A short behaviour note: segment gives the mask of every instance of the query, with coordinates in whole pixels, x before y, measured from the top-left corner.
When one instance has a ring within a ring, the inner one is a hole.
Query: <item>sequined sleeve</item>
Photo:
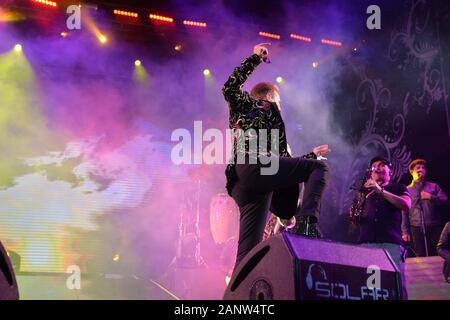
[[[253,54],[253,55],[243,61],[240,66],[236,67],[224,85],[222,91],[226,101],[228,102],[231,109],[236,110],[243,109],[251,107],[253,101],[248,92],[242,90],[242,86],[247,79],[254,70],[261,62],[261,58],[257,54]]]

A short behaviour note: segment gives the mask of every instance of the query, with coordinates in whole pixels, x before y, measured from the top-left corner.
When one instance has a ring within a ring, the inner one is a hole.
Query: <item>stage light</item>
[[[277,76],[279,77],[276,77],[276,82],[279,83],[283,83],[284,81],[284,80],[281,76]]]
[[[184,19],[183,24],[186,25],[198,27],[207,27],[207,23],[203,22],[199,22],[193,21],[185,20]]]
[[[64,38],[68,36],[68,33],[66,32],[62,32],[60,33],[61,37],[63,37]]]
[[[13,22],[17,21],[24,20],[26,19],[24,15],[23,14],[16,11],[9,10],[3,9],[0,6],[0,22]]]
[[[342,46],[342,42],[334,41],[333,40],[321,39],[321,42],[328,45],[338,46]]]
[[[203,75],[206,77],[210,76],[211,75],[211,71],[208,69],[204,69],[203,71]]]
[[[94,4],[93,4],[84,3],[83,5],[79,4],[78,7],[81,8],[86,8],[90,10],[98,11],[98,5]]]
[[[113,13],[116,15],[118,15],[130,17],[138,18],[138,13],[126,11],[120,10],[113,10]]]
[[[317,68],[319,66],[319,62],[313,62],[312,65],[313,68]]]
[[[133,78],[136,84],[138,84],[143,85],[148,83],[149,79],[149,75],[145,67],[140,60],[136,60],[135,63],[135,65],[133,73]]]
[[[166,22],[170,22],[171,23],[173,22],[173,18],[169,17],[162,16],[153,14],[150,14],[149,17],[150,19],[155,20]]]
[[[120,255],[119,254],[115,254],[113,257],[113,261],[116,262],[118,262],[120,259]]]
[[[101,34],[98,36],[98,40],[103,44],[105,44],[107,41],[107,37]]]
[[[265,32],[259,32],[259,35],[265,37],[267,37],[275,39],[280,39],[281,37],[280,35],[276,34],[269,33]]]
[[[177,51],[181,51],[182,49],[182,45],[180,44],[176,44],[178,45],[175,45],[174,49]]]
[[[45,5],[51,7],[55,8],[57,7],[57,3],[52,1],[42,0],[32,0],[32,2],[33,2]]]
[[[311,42],[312,40],[311,38],[299,35],[294,34],[290,34],[290,37],[294,39],[303,41],[307,42]]]
[[[17,52],[22,52],[22,48],[23,49],[21,44],[17,44],[14,46],[14,50]]]

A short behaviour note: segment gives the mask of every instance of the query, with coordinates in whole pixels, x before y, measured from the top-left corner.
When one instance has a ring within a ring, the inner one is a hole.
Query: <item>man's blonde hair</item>
[[[266,82],[262,82],[257,84],[251,89],[250,95],[255,99],[260,100],[266,99],[268,93],[273,92],[277,92],[279,95],[280,91],[277,85],[270,83]]]

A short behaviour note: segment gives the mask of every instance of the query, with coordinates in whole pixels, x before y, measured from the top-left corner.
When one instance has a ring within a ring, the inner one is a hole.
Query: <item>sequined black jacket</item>
[[[234,130],[235,141],[233,151],[233,160],[235,163],[237,154],[245,154],[258,157],[257,150],[250,150],[249,145],[251,139],[258,140],[259,134],[259,130],[265,129],[267,133],[267,141],[270,142],[272,129],[278,129],[279,137],[279,143],[276,150],[271,150],[271,143],[266,144],[267,150],[271,152],[275,152],[281,156],[290,157],[287,147],[286,135],[284,122],[278,109],[274,104],[264,100],[256,100],[250,96],[248,92],[242,90],[241,88],[244,83],[257,66],[261,63],[261,59],[258,55],[254,54],[243,61],[241,65],[237,67],[225,83],[222,91],[226,101],[229,103],[229,127]],[[243,133],[253,128],[257,134],[256,136],[248,136],[242,137]],[[239,144],[235,143],[241,139],[245,140],[246,144]]]

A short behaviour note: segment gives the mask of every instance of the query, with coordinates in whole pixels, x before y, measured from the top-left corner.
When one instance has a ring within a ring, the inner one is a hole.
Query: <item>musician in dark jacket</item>
[[[281,115],[279,89],[276,85],[269,83],[258,83],[249,93],[242,90],[243,84],[258,65],[268,58],[267,44],[254,46],[253,54],[242,62],[234,71],[224,85],[223,94],[229,105],[229,126],[234,132],[233,158],[226,170],[228,192],[236,202],[240,211],[240,225],[237,257],[235,266],[237,266],[247,253],[262,240],[264,230],[269,210],[279,217],[279,222],[288,229],[298,223],[302,225],[301,232],[306,236],[317,236],[317,230],[315,226],[318,220],[320,201],[328,179],[328,168],[324,162],[316,159],[329,153],[328,144],[315,147],[312,152],[302,157],[291,157],[288,148],[284,122]],[[300,182],[305,182],[305,193],[299,221],[295,221]]]
[[[437,253],[445,260],[444,264],[443,273],[445,280],[450,283],[450,222],[448,222],[445,226],[441,234],[440,239],[437,246]]]
[[[402,245],[401,230],[402,210],[408,210],[411,205],[411,200],[409,194],[405,185],[391,182],[391,177],[393,172],[391,163],[386,159],[382,157],[376,157],[371,160],[370,165],[372,173],[369,179],[365,182],[364,187],[370,190],[367,194],[363,210],[359,222],[360,229],[358,243],[365,246],[385,249],[390,255],[401,273],[402,279],[403,298],[407,299],[405,271],[405,251]]]
[[[415,159],[409,166],[409,171],[413,179],[408,188],[412,201],[412,206],[408,213],[403,212],[402,231],[402,237],[404,241],[408,242],[412,240],[416,256],[433,256],[437,255],[436,248],[444,223],[439,207],[445,205],[448,201],[447,195],[437,184],[425,180],[426,174],[426,161],[423,159]]]

